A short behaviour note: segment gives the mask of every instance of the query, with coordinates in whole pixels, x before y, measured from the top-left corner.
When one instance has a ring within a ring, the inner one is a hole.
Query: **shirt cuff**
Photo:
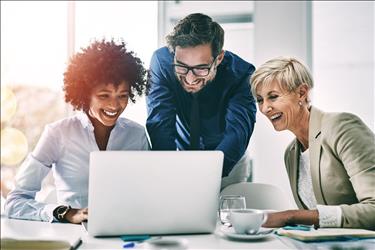
[[[60,205],[56,204],[47,204],[42,210],[40,216],[41,217],[43,221],[53,222],[57,222],[57,220],[58,219],[54,218],[53,213],[54,209],[58,207]]]
[[[319,214],[319,226],[323,228],[334,228],[341,227],[342,219],[342,211],[340,207],[340,206],[317,205],[317,209]]]

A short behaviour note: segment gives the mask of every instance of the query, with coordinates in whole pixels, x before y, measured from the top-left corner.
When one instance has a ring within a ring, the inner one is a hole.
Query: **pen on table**
[[[125,243],[123,246],[123,248],[131,248],[135,247],[135,243],[133,242],[127,242],[129,243]]]
[[[297,224],[293,225],[289,225],[282,228],[285,230],[297,230],[306,231],[310,231],[315,229],[314,226],[315,225],[306,225],[300,224]]]
[[[157,237],[149,238],[147,239],[134,242],[128,242],[123,245],[123,248],[133,248],[137,245],[135,244],[140,244],[145,242],[147,241],[151,241],[159,239],[161,239],[161,236],[159,236]]]

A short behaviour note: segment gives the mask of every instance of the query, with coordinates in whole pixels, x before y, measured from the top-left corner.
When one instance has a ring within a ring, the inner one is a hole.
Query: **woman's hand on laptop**
[[[71,208],[66,215],[65,218],[68,222],[76,224],[80,224],[82,221],[86,221],[88,217],[88,208],[80,209]]]

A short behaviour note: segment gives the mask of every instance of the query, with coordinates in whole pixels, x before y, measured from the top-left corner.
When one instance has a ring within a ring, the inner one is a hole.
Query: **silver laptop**
[[[105,236],[135,234],[178,234],[211,233],[215,230],[217,218],[218,199],[220,190],[222,168],[223,164],[223,153],[219,151],[97,151],[90,154],[89,198],[88,205],[89,210],[87,228],[89,234],[93,236]]]

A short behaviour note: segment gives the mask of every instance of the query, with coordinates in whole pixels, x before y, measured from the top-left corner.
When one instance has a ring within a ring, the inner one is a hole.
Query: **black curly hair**
[[[64,76],[64,84],[63,89],[65,93],[65,101],[71,104],[75,110],[82,110],[86,112],[89,110],[91,92],[94,87],[101,84],[113,84],[117,86],[124,82],[128,83],[130,87],[130,99],[134,104],[136,95],[141,96],[148,93],[149,86],[145,79],[147,72],[143,66],[143,62],[139,58],[135,56],[133,51],[127,51],[125,42],[121,40],[118,44],[113,40],[107,42],[104,38],[100,41],[96,40],[86,48],[81,48],[82,52],[76,53],[71,59]]]
[[[200,13],[193,13],[180,20],[174,28],[173,30],[166,38],[168,46],[171,52],[175,52],[176,47],[179,46],[183,48],[189,47],[193,47],[204,44],[210,44],[211,46],[212,54],[214,58],[219,55],[222,50],[224,43],[224,31],[222,27],[210,17],[204,14]]]

